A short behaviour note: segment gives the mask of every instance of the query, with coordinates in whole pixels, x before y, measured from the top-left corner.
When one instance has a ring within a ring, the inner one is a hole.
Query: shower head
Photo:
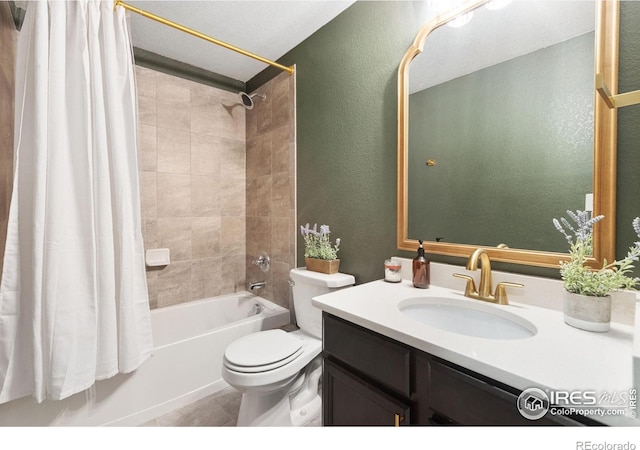
[[[266,95],[263,93],[264,94],[255,93],[250,95],[244,92],[241,92],[238,94],[244,107],[249,110],[253,109],[254,105],[254,103],[253,98],[257,96],[264,100],[266,99]]]

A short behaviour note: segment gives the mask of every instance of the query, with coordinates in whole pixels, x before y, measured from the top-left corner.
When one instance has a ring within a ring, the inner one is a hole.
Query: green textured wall
[[[297,65],[297,180],[298,223],[325,223],[330,225],[336,237],[342,237],[341,271],[355,274],[358,284],[383,277],[383,260],[391,255],[413,256],[396,250],[396,132],[397,68],[404,53],[427,18],[426,2],[384,1],[358,1],[339,16],[283,57],[279,62]],[[618,202],[618,254],[622,255],[634,236],[630,224],[633,217],[640,214],[640,177],[640,113],[635,106],[620,112]],[[639,2],[623,2],[621,24],[621,90],[640,89],[640,36]],[[252,91],[278,72],[268,68],[248,83],[248,89]],[[540,273],[539,269],[514,265],[515,270],[527,273]],[[298,238],[298,259],[302,262],[302,243]],[[433,257],[433,259],[464,263],[458,259]]]
[[[398,253],[395,243],[396,229],[396,113],[397,68],[403,55],[423,21],[426,13],[425,2],[363,2],[359,1],[282,58],[280,62],[297,65],[297,186],[298,224],[329,224],[333,237],[341,237],[341,271],[354,274],[359,283],[383,277],[383,260]],[[262,84],[270,70],[248,83],[248,90]],[[298,265],[303,265],[303,245],[298,235]]]
[[[594,32],[583,35],[411,94],[409,102],[409,208],[408,235],[413,239],[434,240],[438,236],[449,242],[495,246],[504,243],[511,247],[564,252],[568,244],[562,234],[551,232],[551,218],[565,216],[565,210],[584,209],[585,194],[593,192],[593,102]],[[428,159],[436,160],[435,166],[425,166]]]
[[[617,224],[616,228],[617,238],[617,258],[624,257],[630,245],[638,239],[631,226],[632,219],[640,215],[640,105],[634,105],[618,109],[618,165],[617,188]],[[620,26],[619,91],[621,93],[640,89],[640,1],[625,1],[621,3]],[[640,272],[636,267],[636,275]]]

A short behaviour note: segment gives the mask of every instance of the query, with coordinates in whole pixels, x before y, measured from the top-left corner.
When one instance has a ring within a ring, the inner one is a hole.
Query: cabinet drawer
[[[395,426],[406,425],[411,422],[410,411],[410,406],[404,402],[400,401],[328,360],[324,360],[323,390],[323,425],[328,426]]]
[[[496,425],[500,426],[509,425],[525,426],[538,425],[544,426],[559,425],[581,425],[565,417],[550,417],[546,416],[538,420],[530,420],[522,416],[517,408],[517,395],[450,366],[431,359],[430,364],[430,384],[427,395],[429,407],[435,417],[450,419],[450,423],[455,423],[467,425]]]
[[[383,336],[323,312],[323,332],[324,354],[340,361],[394,392],[406,398],[411,396],[410,375],[411,350],[410,349]]]

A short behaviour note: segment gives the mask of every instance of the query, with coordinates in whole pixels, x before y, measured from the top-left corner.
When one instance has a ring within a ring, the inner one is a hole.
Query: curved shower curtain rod
[[[224,42],[189,28],[166,19],[128,4],[120,0],[114,0],[114,10],[119,6],[138,14],[192,35],[207,41],[223,47],[249,57],[278,68],[289,73],[291,76],[294,72],[294,68],[285,66],[257,55]]]

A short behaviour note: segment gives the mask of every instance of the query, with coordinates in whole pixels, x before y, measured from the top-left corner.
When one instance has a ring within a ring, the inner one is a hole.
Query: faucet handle
[[[259,257],[255,260],[252,261],[252,264],[258,266],[264,273],[268,272],[270,268],[271,260],[269,256],[266,252],[262,252]]]
[[[501,282],[497,284],[494,296],[497,303],[503,305],[509,305],[507,296],[506,287],[515,287],[522,288],[525,286],[521,283],[505,282]]]
[[[458,273],[454,273],[453,276],[459,278],[465,279],[468,281],[467,282],[465,290],[465,296],[469,296],[469,294],[476,294],[476,296],[478,292],[476,288],[474,279],[471,276],[463,274]]]

